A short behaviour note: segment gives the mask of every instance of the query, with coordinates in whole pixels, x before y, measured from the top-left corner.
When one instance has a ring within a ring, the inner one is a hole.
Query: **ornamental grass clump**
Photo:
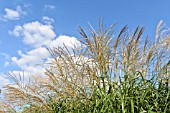
[[[61,113],[65,112],[70,113],[80,113],[78,112],[89,113],[91,112],[96,113],[140,113],[148,112],[152,113],[161,112],[167,113],[170,112],[170,35],[168,30],[164,25],[162,21],[160,21],[156,30],[156,36],[154,42],[150,42],[148,37],[144,38],[142,35],[144,31],[143,27],[137,27],[133,33],[128,33],[128,27],[126,26],[121,29],[117,35],[113,29],[114,25],[107,28],[101,23],[99,23],[99,31],[92,29],[89,35],[80,26],[79,31],[82,37],[82,45],[76,45],[71,49],[66,46],[48,49],[52,58],[48,63],[44,64],[46,68],[46,73],[45,71],[46,78],[40,78],[35,76],[33,81],[24,84],[21,75],[19,80],[16,75],[8,74],[14,80],[15,84],[5,86],[5,92],[3,97],[4,99],[0,103],[2,107],[0,107],[1,111],[8,112],[17,112],[19,111],[25,113]],[[17,108],[21,110],[16,110]]]

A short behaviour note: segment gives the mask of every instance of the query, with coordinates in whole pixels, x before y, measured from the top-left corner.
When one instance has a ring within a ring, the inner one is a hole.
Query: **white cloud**
[[[19,18],[23,15],[26,15],[26,11],[25,13],[21,8],[21,6],[17,6],[16,9],[16,10],[11,9],[7,8],[4,9],[6,13],[6,14],[1,17],[2,19],[6,21],[7,20],[16,20],[21,19]]]
[[[21,32],[23,28],[21,26],[17,25],[17,27],[16,25],[13,31],[9,31],[9,34],[15,36],[15,37],[19,37],[21,34]]]
[[[74,45],[79,46],[81,46],[81,42],[76,39],[78,38],[62,35],[56,38],[55,39],[56,35],[53,30],[53,26],[49,24],[43,24],[37,21],[33,22],[27,23],[21,26],[15,26],[13,30],[8,33],[16,37],[23,37],[23,42],[28,45],[30,45],[36,48],[44,46],[52,48],[55,47],[63,47],[63,44],[70,48],[74,48]],[[41,20],[48,21],[46,20],[52,21],[49,17],[43,17],[43,19]]]
[[[47,61],[50,56],[49,57],[49,53],[47,49],[43,47],[38,47],[40,48],[36,48],[32,50],[31,50],[24,54],[24,53],[21,52],[23,51],[18,51],[18,53],[20,57],[21,58],[13,57],[11,58],[12,62],[17,65],[20,69],[21,70],[15,70],[11,72],[19,79],[19,76],[17,75],[23,75],[24,73],[24,83],[28,83],[30,79],[31,80],[32,80],[34,76],[44,77],[45,68],[43,68],[43,63]]]
[[[50,48],[57,47],[64,47],[63,44],[67,46],[69,48],[74,48],[74,46],[77,46],[78,47],[82,45],[83,44],[79,41],[78,40],[77,38],[64,35],[60,35],[59,37],[54,40],[50,42],[49,46]]]
[[[23,38],[23,42],[28,45],[30,45],[34,47],[40,47],[44,45],[50,41],[55,38],[56,34],[54,33],[53,28],[51,25],[48,25],[42,24],[37,21],[29,23],[27,23],[22,26],[14,26],[16,27],[12,30],[14,31],[9,31],[9,34],[13,35],[17,37],[22,36]]]
[[[74,44],[78,45],[82,44],[74,37],[71,37],[63,35],[53,40],[50,40],[48,44],[43,47],[44,46],[39,47],[35,47],[35,48],[25,53],[19,50],[18,53],[18,55],[21,57],[12,57],[11,59],[14,64],[16,64],[22,71],[23,69],[26,74],[26,78],[32,78],[33,74],[35,75],[35,74],[39,73],[44,76],[45,69],[42,67],[44,67],[44,63],[49,63],[49,61],[52,61],[49,51],[45,48],[51,47],[49,48],[58,47],[63,47],[63,43],[64,44],[69,48],[67,49],[74,48]],[[18,72],[20,72],[19,70]]]
[[[44,8],[47,9],[55,9],[55,6],[53,5],[44,5]]]
[[[49,25],[53,23],[54,21],[55,20],[46,16],[43,16],[42,20],[44,23]]]
[[[67,49],[74,48],[74,45],[81,46],[81,44],[75,37],[71,37],[62,35],[63,36],[60,36],[54,40],[50,40],[48,44],[47,43],[46,47],[37,47],[29,51],[24,54],[23,52],[19,50],[18,53],[20,57],[21,58],[13,57],[11,58],[12,62],[18,66],[21,70],[23,70],[27,72],[34,73],[40,71],[42,72],[43,68],[41,64],[45,63],[43,62],[48,62],[50,58],[50,54],[48,50],[45,48],[62,47],[63,47],[63,43],[64,44],[69,48]]]
[[[11,59],[13,63],[17,64],[18,67],[23,70],[27,72],[31,72],[33,73],[41,70],[37,70],[43,67],[40,65],[49,57],[49,53],[47,49],[43,47],[39,47],[27,52],[28,53],[24,54],[20,51],[18,51],[18,55],[19,54],[21,58],[13,57]]]
[[[10,20],[17,20],[21,17],[20,16],[18,12],[11,9],[5,8],[6,15],[4,15],[4,18]]]

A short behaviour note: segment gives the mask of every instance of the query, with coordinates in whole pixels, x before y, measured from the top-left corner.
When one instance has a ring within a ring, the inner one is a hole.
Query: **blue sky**
[[[151,40],[153,39],[155,32],[156,27],[158,23],[161,19],[165,22],[167,26],[170,26],[170,14],[169,16],[170,6],[169,8],[170,0],[0,0],[0,65],[0,87],[5,84],[9,82],[3,74],[10,71],[19,72],[23,70],[27,72],[36,72],[35,68],[42,69],[35,64],[39,64],[43,62],[42,58],[43,59],[48,59],[49,55],[45,48],[53,46],[61,46],[62,42],[67,42],[68,47],[72,47],[68,42],[79,43],[77,39],[81,37],[78,32],[78,26],[82,26],[84,28],[89,27],[88,21],[97,29],[98,19],[99,17],[104,18],[106,24],[109,25],[113,24],[118,23],[116,29],[117,30],[127,24],[132,32],[138,25],[145,26],[145,32],[144,36],[149,35]]]

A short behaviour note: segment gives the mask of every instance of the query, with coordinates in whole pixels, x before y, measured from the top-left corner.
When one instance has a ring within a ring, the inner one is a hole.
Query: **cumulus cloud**
[[[20,56],[20,58],[14,57],[11,58],[12,62],[13,62],[21,69],[28,72],[33,72],[31,73],[38,71],[38,69],[41,69],[39,68],[43,66],[39,65],[41,64],[49,57],[49,53],[47,49],[44,47],[38,47],[40,48],[36,48],[27,52],[26,54],[22,53],[22,51],[18,51],[18,53]]]
[[[28,45],[30,45],[34,47],[40,47],[44,45],[56,37],[56,35],[53,30],[53,27],[51,25],[41,24],[40,22],[36,21],[35,22],[27,23],[22,26],[15,26],[15,28],[11,31],[9,31],[9,34],[14,35],[12,36],[19,37],[19,36],[23,37],[23,42]]]
[[[25,71],[26,72],[32,73],[43,72],[45,71],[42,65],[42,64],[51,60],[49,50],[48,52],[47,48],[59,47],[63,47],[63,43],[64,44],[69,48],[67,49],[74,48],[74,45],[79,46],[81,46],[81,44],[75,37],[71,37],[63,35],[53,40],[50,40],[48,44],[43,47],[44,46],[40,47],[36,47],[33,49],[25,53],[21,52],[19,49],[18,54],[20,57],[21,58],[13,57],[11,58],[12,62],[17,65],[20,69]]]
[[[68,49],[74,48],[74,45],[79,46],[81,46],[81,42],[80,42],[74,37],[67,36],[63,35],[60,36],[55,39],[48,42],[50,43],[44,46],[39,47],[35,47],[35,48],[27,52],[23,53],[23,52],[19,50],[18,53],[19,57],[12,57],[11,59],[14,64],[16,64],[22,71],[23,69],[26,74],[26,78],[32,78],[33,74],[37,74],[38,73],[43,76],[44,76],[45,69],[43,64],[46,63],[48,63],[53,60],[51,59],[49,51],[48,52],[47,48],[59,47],[63,47],[63,44],[68,47]]]
[[[49,43],[52,43],[50,44],[49,45],[50,48],[57,47],[65,47],[62,45],[65,45],[69,48],[74,48],[74,46],[79,47],[83,44],[79,41],[78,40],[77,38],[64,35],[60,35],[59,37]]]
[[[0,18],[6,21],[9,20],[16,20],[21,19],[19,18],[23,15],[26,15],[26,11],[25,13],[21,8],[21,6],[17,6],[16,9],[16,10],[11,9],[7,8],[4,9],[4,10],[6,14],[5,14]]]
[[[55,6],[53,5],[44,5],[44,8],[47,9],[55,9]]]
[[[63,35],[61,35],[56,38],[56,35],[54,31],[53,30],[53,26],[47,23],[45,24],[43,24],[37,21],[33,22],[27,23],[21,26],[15,26],[13,30],[8,32],[10,33],[9,34],[14,36],[17,37],[23,37],[23,42],[27,45],[33,46],[34,48],[41,47],[43,46],[52,48],[55,47],[63,47],[63,44],[70,48],[74,48],[74,45],[79,46],[81,46],[81,43],[77,38]],[[42,20],[47,21],[48,19],[48,23],[50,21],[52,21],[54,20],[48,17],[43,17]]]
[[[4,16],[5,19],[14,20],[18,20],[20,16],[18,12],[11,9],[6,8],[5,10],[6,14]]]

